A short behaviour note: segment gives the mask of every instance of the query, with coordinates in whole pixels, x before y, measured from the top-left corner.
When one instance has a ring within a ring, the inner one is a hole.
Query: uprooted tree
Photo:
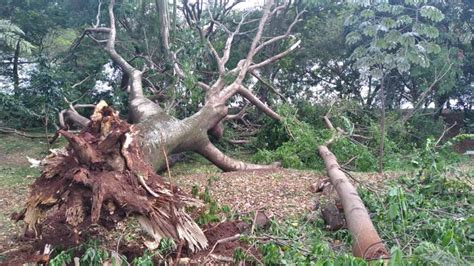
[[[103,48],[110,58],[129,79],[129,124],[118,119],[118,114],[104,104],[98,104],[91,119],[81,116],[75,108],[88,106],[72,106],[60,114],[63,129],[57,132],[69,141],[68,148],[51,155],[43,161],[44,169],[40,178],[35,182],[26,208],[16,219],[25,221],[27,232],[39,236],[41,232],[39,224],[46,210],[55,209],[71,225],[77,238],[80,224],[89,220],[94,223],[115,221],[129,215],[137,215],[143,227],[157,240],[167,237],[186,241],[191,250],[205,248],[207,242],[201,230],[184,211],[185,206],[199,204],[165,182],[154,172],[164,166],[168,155],[185,151],[193,151],[199,153],[224,171],[274,168],[276,165],[259,165],[242,162],[226,156],[209,141],[209,133],[218,139],[222,136],[223,122],[231,116],[228,112],[227,101],[235,95],[239,94],[275,120],[281,118],[243,85],[247,74],[274,62],[288,54],[298,46],[300,41],[293,43],[288,49],[260,62],[254,62],[255,55],[270,45],[290,37],[291,28],[299,21],[302,12],[297,12],[294,20],[284,34],[270,38],[263,38],[264,29],[274,15],[284,9],[285,5],[275,6],[272,0],[266,1],[247,55],[233,68],[227,69],[234,37],[240,33],[241,26],[247,23],[245,15],[232,30],[212,18],[212,23],[222,28],[228,34],[221,56],[207,38],[204,30],[196,25],[196,29],[212,54],[217,64],[217,78],[209,84],[198,82],[199,87],[205,91],[205,100],[200,110],[187,118],[180,120],[166,113],[159,104],[145,97],[143,86],[143,73],[149,69],[139,70],[116,51],[117,32],[114,11],[115,0],[111,0],[108,6],[109,27],[87,28],[79,40],[87,36]],[[163,27],[163,43],[178,78],[186,78],[175,53],[169,49],[167,29]],[[74,124],[84,128],[78,136],[66,131],[67,124]]]

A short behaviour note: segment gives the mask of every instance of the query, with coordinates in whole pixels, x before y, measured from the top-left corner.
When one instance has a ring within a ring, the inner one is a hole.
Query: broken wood
[[[388,257],[389,255],[383,241],[379,236],[372,222],[363,202],[358,194],[356,189],[350,182],[338,163],[335,155],[329,150],[327,146],[332,144],[334,141],[345,133],[342,129],[333,127],[327,113],[323,118],[327,128],[333,131],[333,136],[325,144],[318,147],[319,154],[324,161],[328,176],[332,184],[336,190],[342,203],[347,226],[354,240],[352,250],[354,256],[363,258],[368,260]]]
[[[361,257],[367,260],[387,257],[389,254],[382,240],[379,236],[362,201],[353,185],[349,181],[344,172],[340,170],[340,167],[335,156],[324,144],[318,147],[319,154],[323,159],[326,167],[327,173],[342,202],[345,217],[348,228],[354,240],[352,252],[354,256]]]
[[[206,249],[208,242],[200,228],[185,211],[186,206],[202,206],[202,202],[185,194],[177,187],[165,182],[162,177],[156,174],[152,166],[145,160],[136,137],[138,131],[132,126],[118,117],[118,113],[105,104],[98,104],[88,126],[77,135],[67,131],[59,130],[60,134],[68,140],[69,145],[61,151],[52,154],[42,161],[43,168],[42,175],[31,185],[31,193],[24,210],[14,218],[25,222],[25,235],[41,237],[41,226],[43,218],[53,216],[70,230],[72,239],[78,244],[81,240],[82,231],[88,230],[91,224],[98,224],[108,228],[113,228],[115,224],[129,216],[136,216],[144,229],[158,242],[163,238],[171,238],[178,242],[183,241],[191,251]]]

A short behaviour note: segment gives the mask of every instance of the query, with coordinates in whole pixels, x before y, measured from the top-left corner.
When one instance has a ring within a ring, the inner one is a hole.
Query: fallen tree
[[[69,104],[70,108],[59,113],[62,130],[57,133],[68,140],[69,145],[65,150],[57,151],[43,160],[44,170],[32,186],[31,193],[25,209],[14,218],[26,222],[25,233],[41,238],[41,223],[48,210],[72,227],[73,239],[79,240],[81,228],[91,223],[112,224],[130,215],[137,216],[142,226],[158,241],[165,236],[179,241],[183,239],[191,250],[204,249],[208,244],[201,230],[184,211],[186,206],[199,205],[199,202],[187,196],[177,188],[165,182],[154,172],[164,166],[169,155],[186,151],[193,151],[199,153],[224,171],[276,168],[276,165],[260,165],[247,163],[228,157],[211,143],[208,134],[218,139],[222,136],[223,122],[232,117],[228,112],[227,101],[238,94],[277,121],[281,117],[263,103],[243,84],[247,74],[276,61],[289,53],[299,45],[300,41],[295,42],[286,50],[260,62],[254,62],[254,56],[268,45],[288,38],[292,27],[298,22],[302,12],[298,12],[285,34],[270,38],[262,38],[265,26],[271,17],[287,6],[275,6],[272,0],[266,1],[247,55],[235,67],[228,69],[226,65],[229,59],[234,37],[239,33],[241,25],[246,23],[244,15],[233,31],[216,21],[212,21],[228,34],[221,57],[206,36],[200,34],[217,63],[217,79],[208,84],[198,81],[197,85],[205,91],[205,100],[198,112],[184,119],[180,120],[168,114],[160,105],[145,96],[143,85],[143,74],[154,66],[152,59],[141,55],[149,65],[140,71],[116,51],[117,32],[114,12],[115,0],[110,0],[108,8],[109,27],[89,27],[73,46],[79,45],[81,40],[87,36],[103,48],[110,58],[122,71],[128,80],[129,120],[132,125],[120,120],[117,113],[101,101],[96,107],[91,120],[81,115],[75,108],[90,108],[95,106]],[[173,68],[178,78],[185,78],[174,52],[168,49],[169,56],[173,63]],[[67,131],[71,124],[84,129],[76,136]],[[197,28],[201,34],[203,29]]]
[[[338,163],[336,157],[328,148],[338,137],[345,133],[342,129],[334,127],[326,114],[323,118],[327,128],[333,131],[333,135],[331,139],[323,145],[318,146],[319,154],[324,161],[328,176],[332,185],[334,186],[341,201],[347,226],[353,238],[353,246],[352,251],[354,256],[361,257],[368,260],[388,257],[389,254],[385,246],[383,241],[379,236],[362,201],[355,188],[350,182]]]
[[[114,11],[115,0],[111,0],[108,7],[109,27],[95,27],[86,29],[78,42],[87,36],[103,48],[113,62],[118,65],[128,80],[129,102],[129,121],[134,124],[139,133],[136,137],[147,161],[151,163],[156,170],[163,167],[165,160],[161,149],[166,149],[168,155],[188,151],[193,151],[199,153],[224,171],[275,168],[275,165],[259,165],[246,163],[229,157],[222,152],[210,142],[208,135],[212,135],[218,140],[223,136],[223,123],[234,115],[229,114],[227,105],[230,99],[237,94],[273,119],[280,120],[280,116],[258,98],[244,83],[247,75],[254,71],[278,60],[297,48],[301,41],[296,41],[286,50],[276,54],[260,62],[254,62],[254,57],[268,46],[276,42],[290,38],[291,29],[299,20],[303,12],[297,12],[294,20],[284,34],[270,38],[263,37],[264,29],[272,17],[288,5],[274,6],[273,0],[266,1],[253,38],[245,58],[240,59],[235,67],[229,69],[228,63],[233,43],[234,37],[240,34],[240,26],[249,23],[244,15],[233,31],[217,21],[212,19],[212,23],[220,27],[227,35],[227,39],[220,55],[204,32],[204,26],[197,23],[194,27],[213,56],[217,66],[216,79],[208,84],[199,81],[195,84],[205,92],[205,99],[200,110],[187,118],[180,120],[168,114],[159,104],[147,98],[144,93],[143,82],[143,75],[156,65],[151,58],[141,55],[149,65],[142,70],[135,67],[117,52],[116,47],[117,32]],[[83,127],[89,124],[89,120],[83,116],[71,105],[69,109],[61,112],[59,121],[64,121],[63,128],[68,123]],[[169,49],[169,45],[163,45],[173,63],[173,69],[177,78],[184,79],[186,74],[180,67],[176,54]],[[162,34],[166,39],[168,34]]]

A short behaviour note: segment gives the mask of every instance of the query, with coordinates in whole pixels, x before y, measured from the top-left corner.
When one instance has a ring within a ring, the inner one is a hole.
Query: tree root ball
[[[24,210],[13,218],[25,221],[25,235],[41,238],[41,223],[51,215],[60,218],[70,229],[73,241],[79,242],[81,231],[90,224],[96,224],[112,229],[117,222],[131,215],[136,216],[145,230],[158,242],[165,237],[173,239],[178,242],[184,240],[191,252],[207,248],[207,240],[200,228],[185,211],[186,206],[201,206],[202,202],[185,194],[177,187],[165,182],[154,171],[152,166],[145,161],[136,137],[139,133],[131,124],[121,120],[116,112],[103,101],[97,105],[88,126],[77,135],[60,129],[59,134],[68,139],[69,145],[63,149],[55,150],[42,161],[43,170],[41,175],[31,186],[31,191]]]

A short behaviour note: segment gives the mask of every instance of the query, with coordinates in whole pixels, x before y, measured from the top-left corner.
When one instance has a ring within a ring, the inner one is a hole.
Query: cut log
[[[352,251],[354,256],[363,258],[368,260],[372,259],[385,258],[389,254],[382,240],[379,236],[362,201],[353,185],[349,181],[344,172],[340,170],[340,167],[335,156],[325,145],[318,146],[319,155],[323,158],[328,175],[332,184],[335,188],[341,200],[347,225],[350,232],[354,240]]]

